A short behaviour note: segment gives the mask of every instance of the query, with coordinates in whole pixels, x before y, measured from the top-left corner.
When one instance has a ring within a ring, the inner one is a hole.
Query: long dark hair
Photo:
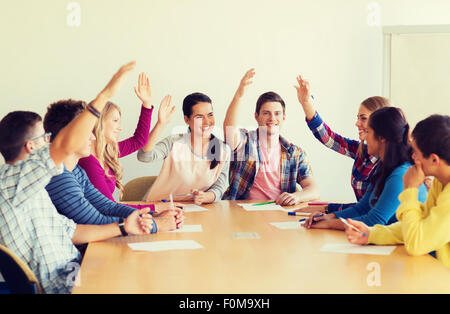
[[[372,190],[375,188],[375,197],[372,201],[372,205],[374,204],[381,194],[384,188],[387,178],[392,172],[396,168],[406,162],[413,163],[411,156],[411,147],[409,144],[409,127],[404,114],[401,109],[394,107],[384,107],[372,113],[369,119],[369,125],[374,131],[376,138],[385,138],[385,148],[383,160],[380,160],[374,173],[371,178]]]
[[[214,169],[219,163],[221,158],[222,151],[221,144],[220,140],[211,133],[207,155],[208,160],[211,160],[210,169]],[[204,102],[212,104],[212,100],[206,95],[198,92],[197,93],[193,93],[185,97],[183,101],[183,114],[189,118],[192,114],[192,107],[201,102]]]

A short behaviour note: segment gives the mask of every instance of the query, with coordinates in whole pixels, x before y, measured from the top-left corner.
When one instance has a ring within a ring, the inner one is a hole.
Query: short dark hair
[[[84,111],[87,105],[84,101],[78,101],[70,99],[66,100],[61,100],[51,104],[47,107],[47,111],[45,116],[43,125],[46,132],[51,132],[52,134],[50,140],[53,141],[59,132],[77,116]]]
[[[419,122],[415,127],[412,133],[412,136],[417,146],[425,158],[427,158],[433,153],[437,155],[449,165],[450,165],[450,116],[434,114]]]
[[[274,92],[267,92],[261,95],[260,95],[257,101],[255,112],[255,114],[256,112],[259,116],[262,105],[266,103],[267,102],[279,102],[281,105],[283,109],[283,114],[285,114],[285,103],[281,96]]]
[[[192,107],[197,104],[201,102],[211,103],[212,105],[212,100],[206,95],[202,93],[197,92],[195,93],[190,94],[184,98],[183,103],[183,114],[188,117],[190,117],[192,113]]]
[[[23,146],[30,137],[33,129],[37,122],[43,121],[40,115],[36,113],[28,111],[14,111],[7,114],[0,122],[0,151],[6,162],[13,161],[19,156]]]

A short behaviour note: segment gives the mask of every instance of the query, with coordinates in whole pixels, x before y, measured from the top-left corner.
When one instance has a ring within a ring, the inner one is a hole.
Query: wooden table
[[[301,217],[289,216],[281,211],[245,211],[234,201],[223,201],[205,206],[207,212],[186,213],[186,224],[202,224],[203,233],[158,233],[153,235],[121,237],[89,244],[80,269],[81,279],[80,286],[75,286],[72,293],[131,293],[198,294],[223,293],[228,294],[331,293],[450,293],[450,270],[429,255],[414,257],[408,256],[403,246],[398,246],[390,256],[329,253],[320,252],[320,248],[327,243],[348,243],[344,232],[331,230],[279,230],[268,223],[272,222],[295,221]],[[155,252],[138,252],[130,249],[126,243],[164,240],[196,240],[204,249]],[[258,232],[260,239],[232,239],[232,232]],[[380,285],[369,285],[368,281],[378,270],[370,265],[379,265]]]

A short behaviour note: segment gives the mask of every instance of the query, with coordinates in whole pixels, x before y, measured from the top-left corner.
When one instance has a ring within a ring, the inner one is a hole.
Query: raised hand
[[[166,95],[161,102],[158,113],[158,123],[160,123],[164,125],[164,126],[168,124],[170,121],[175,111],[175,106],[172,105],[172,99],[171,95]]]
[[[135,67],[136,63],[137,62],[133,61],[129,63],[122,66],[114,75],[106,86],[102,91],[102,92],[99,94],[107,99],[109,99],[115,95],[120,88],[127,74],[132,71]]]
[[[140,73],[138,80],[138,88],[134,87],[134,90],[137,96],[142,102],[144,107],[149,108],[151,107],[151,103],[152,97],[151,88],[149,80],[145,73]]]
[[[316,112],[311,102],[311,98],[309,82],[305,80],[299,75],[297,79],[298,86],[294,85],[295,88],[297,92],[297,97],[300,103],[301,104],[307,120],[309,121],[312,120],[315,115]]]
[[[236,96],[241,97],[246,93],[244,92],[248,89],[246,88],[253,83],[252,79],[255,75],[255,69],[253,68],[249,70],[248,70],[243,77],[240,82],[240,84],[236,92]]]
[[[299,101],[302,105],[304,105],[309,102],[310,102],[311,96],[310,91],[310,87],[309,82],[305,80],[299,75],[297,79],[298,86],[294,85],[294,86],[297,91],[297,97]]]

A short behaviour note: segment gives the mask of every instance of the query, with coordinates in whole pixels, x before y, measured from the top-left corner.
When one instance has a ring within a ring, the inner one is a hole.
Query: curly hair
[[[87,106],[86,102],[69,99],[67,100],[61,100],[51,104],[47,107],[47,111],[45,115],[43,125],[46,132],[51,132],[52,134],[49,140],[53,141],[59,132],[75,118],[85,110]]]

